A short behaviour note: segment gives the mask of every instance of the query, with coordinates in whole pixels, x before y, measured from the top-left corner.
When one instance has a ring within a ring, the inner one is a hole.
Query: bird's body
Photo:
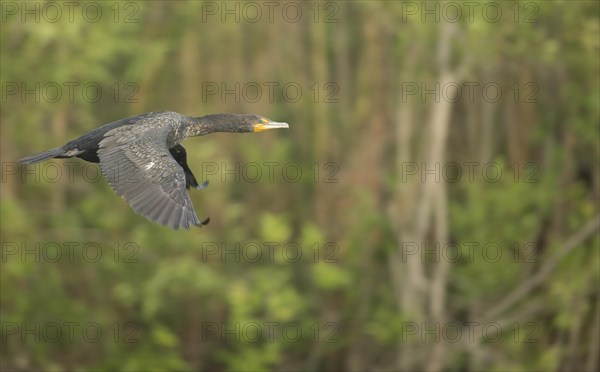
[[[187,155],[185,149],[180,143],[187,137],[206,135],[215,132],[256,132],[268,129],[289,127],[286,123],[277,123],[255,115],[217,114],[194,118],[171,112],[151,112],[109,123],[89,132],[63,146],[21,159],[22,163],[29,164],[52,158],[66,158],[77,157],[90,162],[100,163],[101,170],[113,189],[128,202],[135,211],[149,219],[175,229],[182,227],[187,229],[192,225],[203,226],[208,220],[201,222],[196,215],[185,188],[193,187],[202,189],[206,187],[207,181],[199,185],[187,163]]]

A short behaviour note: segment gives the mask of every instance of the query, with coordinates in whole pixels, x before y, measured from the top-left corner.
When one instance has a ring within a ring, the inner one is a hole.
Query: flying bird
[[[290,128],[287,123],[275,122],[259,115],[225,114],[216,114],[199,117],[190,117],[174,112],[150,112],[120,120],[101,126],[62,146],[20,159],[20,163],[31,164],[53,158],[68,158],[77,157],[90,162],[99,163],[102,172],[113,190],[125,200],[135,212],[150,220],[175,229],[206,225],[210,220],[199,221],[186,190],[191,187],[202,189],[208,185],[208,181],[199,184],[188,165],[186,150],[180,143],[188,137],[201,136],[216,132],[250,133],[279,128]]]

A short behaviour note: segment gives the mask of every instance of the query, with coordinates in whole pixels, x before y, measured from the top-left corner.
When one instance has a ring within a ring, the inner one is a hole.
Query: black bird
[[[288,123],[278,123],[258,115],[216,114],[199,117],[188,117],[175,112],[150,112],[144,114],[119,120],[97,128],[60,147],[20,159],[20,163],[29,164],[53,158],[66,158],[77,157],[90,162],[99,163],[102,172],[115,192],[126,200],[135,212],[151,220],[175,229],[181,227],[188,229],[191,225],[202,226],[208,223],[209,219],[202,221],[198,219],[186,190],[192,187],[203,189],[208,185],[208,181],[199,184],[187,164],[186,149],[180,144],[185,138],[205,135],[215,132],[234,132],[238,133],[255,132],[278,128],[289,128]]]

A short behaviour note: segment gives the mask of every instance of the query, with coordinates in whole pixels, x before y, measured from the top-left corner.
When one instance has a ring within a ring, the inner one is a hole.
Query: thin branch
[[[499,304],[487,312],[482,319],[490,320],[496,318],[520,300],[545,280],[563,258],[592,235],[597,232],[600,227],[600,214],[587,223],[566,242],[561,249],[552,256],[542,267],[538,272],[504,298]]]

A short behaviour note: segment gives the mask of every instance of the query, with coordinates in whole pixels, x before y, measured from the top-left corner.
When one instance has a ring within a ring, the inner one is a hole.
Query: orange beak
[[[254,129],[253,127],[253,132],[261,132],[266,130],[282,128],[289,128],[288,124],[284,122],[275,122],[265,119],[264,122],[255,124]]]

